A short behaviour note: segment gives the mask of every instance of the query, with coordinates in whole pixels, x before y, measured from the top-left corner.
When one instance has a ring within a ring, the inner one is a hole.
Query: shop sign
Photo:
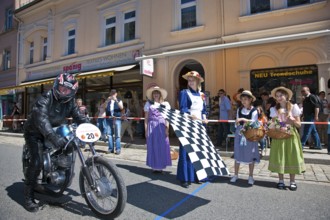
[[[283,86],[292,90],[294,94],[293,99],[295,101],[300,101],[301,96],[300,93],[301,87],[308,86],[312,92],[318,91],[318,70],[316,65],[310,65],[306,66],[301,66],[289,67],[275,68],[265,69],[251,70],[250,75],[251,90],[256,97],[260,97],[260,93],[267,91],[269,92],[276,87]]]
[[[140,56],[140,50],[134,50],[132,51],[128,51],[108,54],[104,56],[94,56],[93,58],[84,60],[78,60],[75,62],[62,65],[58,65],[49,67],[50,65],[46,68],[42,68],[42,69],[38,67],[38,69],[30,68],[27,71],[27,81],[41,79],[49,77],[53,77],[57,75],[62,71],[67,72],[73,73],[90,71],[108,68],[131,64],[136,62],[134,58]]]
[[[143,75],[147,76],[152,77],[154,72],[154,60],[152,59],[144,59],[146,60],[142,60],[142,70],[141,68],[142,75]]]

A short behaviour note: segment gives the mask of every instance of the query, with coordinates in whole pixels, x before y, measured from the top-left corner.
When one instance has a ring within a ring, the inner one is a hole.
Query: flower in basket
[[[267,126],[269,131],[269,129],[281,130],[279,131],[284,132],[290,134],[291,134],[291,127],[292,129],[291,125],[284,123],[286,122],[278,121],[280,120],[276,117],[277,118],[272,118],[274,119],[269,121]]]
[[[258,121],[254,121],[252,122],[250,121],[245,123],[240,131],[240,133],[244,135],[249,141],[258,141],[264,137],[265,133],[265,129],[262,124]]]
[[[292,126],[283,122],[279,121],[279,119],[277,118],[272,118],[274,119],[268,122],[268,126],[267,135],[272,138],[277,139],[286,139],[291,137]]]

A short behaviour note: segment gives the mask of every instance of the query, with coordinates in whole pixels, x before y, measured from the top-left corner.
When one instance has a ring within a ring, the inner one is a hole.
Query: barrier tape
[[[235,123],[235,120],[217,120],[209,119],[208,122],[219,123]],[[330,122],[306,122],[302,121],[301,124],[307,124],[324,125],[329,125],[330,123]],[[120,117],[107,116],[105,117],[89,117],[89,119],[109,118],[119,119],[123,119]],[[146,119],[142,117],[126,117],[125,119],[132,120],[138,121]],[[12,121],[10,122],[17,121],[25,121],[28,119],[3,119],[4,123],[6,121]],[[72,120],[72,118],[67,118],[68,120]]]

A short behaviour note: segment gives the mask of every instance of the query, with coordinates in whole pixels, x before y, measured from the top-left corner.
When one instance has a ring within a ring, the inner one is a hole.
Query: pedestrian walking
[[[229,120],[231,109],[231,102],[227,96],[225,91],[222,89],[221,88],[218,92],[219,98],[219,120]],[[218,130],[217,141],[216,145],[220,147],[227,136],[230,132],[230,127],[229,123],[225,122],[221,122],[218,126]]]
[[[154,173],[162,173],[166,166],[171,166],[172,164],[170,153],[169,132],[169,124],[157,109],[160,105],[164,105],[166,108],[170,109],[170,104],[164,100],[167,96],[167,91],[157,86],[149,88],[146,92],[146,95],[148,99],[144,107],[145,115],[145,131],[147,147],[147,154],[146,165],[152,168]]]
[[[13,105],[13,110],[11,115],[13,119],[12,128],[14,132],[17,132],[18,130],[18,120],[20,115],[20,111],[18,107],[16,102],[14,102]]]
[[[183,78],[187,80],[188,84],[188,88],[180,91],[179,102],[180,112],[190,114],[193,120],[203,120],[203,123],[208,123],[208,120],[206,118],[206,107],[204,97],[203,99],[204,95],[201,91],[201,84],[204,80],[197,71],[191,71],[182,76]],[[199,182],[196,175],[195,171],[188,154],[180,143],[179,152],[179,157],[177,169],[177,178],[181,183],[181,187],[188,188],[191,183],[195,182]]]
[[[253,107],[252,103],[256,100],[255,96],[248,90],[244,90],[240,95],[239,98],[242,104],[242,106],[237,109],[236,118],[236,125],[237,127],[235,133],[234,144],[235,174],[230,180],[231,184],[237,182],[240,164],[249,164],[249,171],[248,184],[253,186],[254,182],[253,173],[255,163],[260,163],[260,157],[258,149],[258,142],[252,142],[246,139],[244,135],[240,133],[245,123],[250,122],[254,122],[258,121],[258,113],[257,109]]]
[[[101,132],[101,139],[105,142],[106,142],[107,136],[107,128],[106,117],[106,113],[107,101],[106,103],[105,98],[101,98],[100,101],[100,103],[98,107],[97,118],[97,125]]]
[[[305,171],[305,167],[301,143],[299,134],[297,128],[300,128],[301,124],[300,117],[301,112],[297,104],[292,104],[290,101],[293,94],[291,90],[287,88],[283,87],[277,87],[271,91],[272,96],[276,99],[277,103],[276,106],[271,108],[270,112],[270,116],[272,119],[272,121],[278,120],[279,122],[291,125],[290,131],[292,136],[286,139],[279,139],[273,138],[271,144],[270,154],[269,159],[269,166],[268,168],[270,171],[278,173],[279,177],[279,181],[277,184],[277,189],[285,189],[284,174],[290,174],[290,182],[289,189],[293,191],[297,190],[297,186],[295,180],[295,175],[303,173]]]

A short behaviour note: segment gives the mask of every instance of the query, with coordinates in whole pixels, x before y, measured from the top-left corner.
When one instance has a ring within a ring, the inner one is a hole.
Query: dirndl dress
[[[296,128],[292,129],[292,136],[287,139],[272,139],[271,143],[271,147],[269,159],[269,165],[268,169],[273,172],[281,174],[301,174],[306,170],[304,161],[300,136]]]

